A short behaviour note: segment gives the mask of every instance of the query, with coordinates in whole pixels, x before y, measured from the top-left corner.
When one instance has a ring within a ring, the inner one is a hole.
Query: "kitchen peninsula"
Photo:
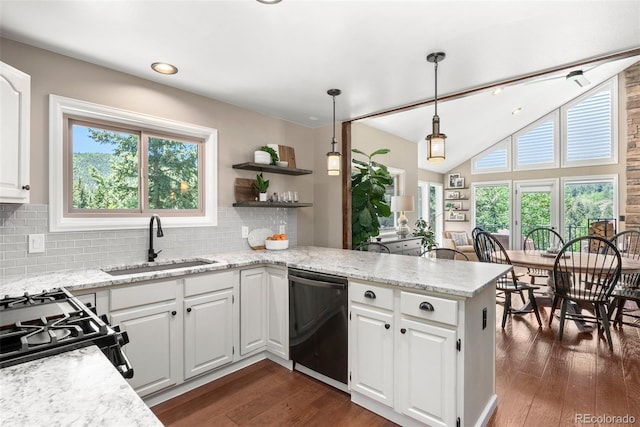
[[[363,364],[357,365],[368,353],[367,348],[357,346],[372,344],[350,342],[350,369],[355,379],[350,384],[353,401],[396,422],[435,425],[470,425],[486,423],[495,409],[495,280],[511,268],[505,266],[343,250],[315,247],[300,247],[282,251],[243,251],[199,257],[216,263],[178,269],[114,276],[100,270],[75,271],[8,280],[0,286],[3,295],[20,295],[26,292],[35,293],[61,286],[74,293],[130,286],[148,286],[150,281],[181,278],[215,272],[240,271],[262,266],[287,267],[344,276],[349,279],[350,311],[354,314],[349,331],[364,331],[355,327],[353,318],[361,319],[363,314],[382,314],[388,318],[382,329],[390,332],[397,343],[387,348],[391,357],[388,375],[378,375],[395,379],[396,383],[379,387],[371,383]],[[402,382],[407,376],[421,378],[420,367],[446,361],[446,369],[439,370],[439,378],[432,378],[427,387],[431,386],[429,408],[421,407],[410,393],[415,384]],[[27,368],[32,362],[0,370],[0,377],[6,375],[19,376],[25,388],[33,381]],[[420,355],[420,350],[434,346],[419,338],[435,337],[434,342],[443,342],[438,337],[441,332],[448,339],[440,354]],[[29,401],[15,402],[0,391],[0,413],[5,413],[11,405],[29,406]],[[78,395],[82,396],[84,388],[97,388],[96,384],[79,382],[74,384]],[[379,298],[362,300],[359,290],[376,292]],[[422,304],[428,300],[426,311],[421,312],[412,303]],[[52,405],[53,416],[65,408]],[[45,387],[55,388],[59,383],[51,381]],[[149,405],[154,403],[153,398],[144,398]],[[38,362],[44,369],[49,360]],[[111,374],[119,376],[115,368]]]

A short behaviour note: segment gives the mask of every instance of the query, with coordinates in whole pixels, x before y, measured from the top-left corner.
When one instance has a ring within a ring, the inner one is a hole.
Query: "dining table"
[[[507,250],[506,252],[513,266],[544,270],[552,273],[554,268],[556,254],[541,250]],[[571,263],[575,268],[579,270],[583,268],[588,269],[593,267],[592,263],[595,262],[596,257],[592,257],[578,256],[581,254],[568,252],[564,257],[573,257]],[[634,259],[622,256],[621,274],[635,274],[640,273],[640,259]],[[536,297],[537,306],[544,306],[551,307],[553,300],[553,294],[548,294]],[[580,320],[576,320],[576,324],[579,330],[583,332],[587,332],[592,330],[591,326]],[[514,314],[527,313],[531,311],[530,301],[528,302],[523,307],[514,312]],[[553,287],[553,274],[549,274],[548,285]],[[570,304],[569,309],[576,310],[575,314],[579,314],[579,308]],[[598,262],[602,263],[604,259],[601,255]]]

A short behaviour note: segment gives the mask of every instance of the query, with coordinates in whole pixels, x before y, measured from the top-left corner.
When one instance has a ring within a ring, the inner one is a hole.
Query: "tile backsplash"
[[[34,204],[0,204],[0,278],[38,274],[57,271],[96,268],[113,265],[146,261],[148,246],[148,229],[130,230],[62,232],[50,233],[48,229],[48,205]],[[285,225],[291,246],[295,246],[297,241],[297,208],[245,208],[223,207],[218,209],[218,227],[163,228],[164,238],[154,238],[154,250],[163,250],[157,260],[208,255],[249,248],[247,240],[241,237],[241,226],[247,226],[251,230],[258,228],[268,228],[277,233],[280,225]],[[45,253],[28,253],[28,234],[45,234]]]

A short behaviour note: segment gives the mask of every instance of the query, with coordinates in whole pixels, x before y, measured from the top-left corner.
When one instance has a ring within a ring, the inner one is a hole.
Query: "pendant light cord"
[[[437,78],[438,64],[437,57],[435,61],[434,60],[435,76],[435,98],[434,100],[435,114],[437,117],[437,86],[438,88],[437,82]]]
[[[335,133],[335,118],[336,100],[336,96],[334,95],[332,96],[333,100],[333,132],[332,147],[332,151],[335,151],[336,138]]]

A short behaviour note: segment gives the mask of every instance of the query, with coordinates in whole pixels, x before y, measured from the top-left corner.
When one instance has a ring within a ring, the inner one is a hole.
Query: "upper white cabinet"
[[[0,199],[0,203],[28,203],[30,199],[29,171],[30,139],[30,76],[0,61]]]

